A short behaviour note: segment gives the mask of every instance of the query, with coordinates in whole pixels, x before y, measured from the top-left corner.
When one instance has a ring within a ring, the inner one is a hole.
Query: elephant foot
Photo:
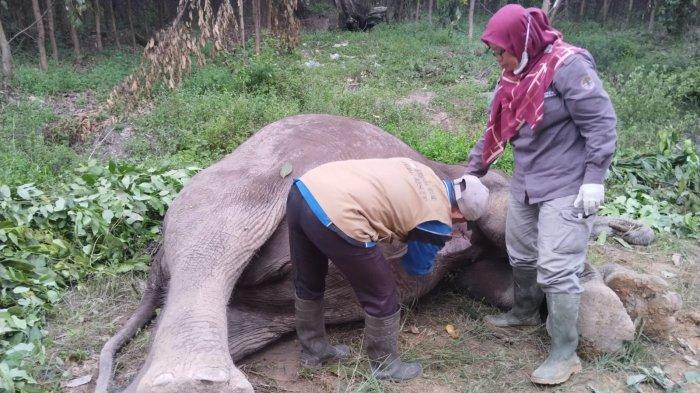
[[[682,304],[682,300],[678,294],[670,290],[667,282],[658,276],[636,272],[615,264],[609,264],[601,269],[606,285],[612,289],[618,296],[632,319],[640,318],[644,321],[643,330],[646,335],[654,338],[665,339],[676,324],[676,315]]]
[[[137,383],[136,387],[132,391],[139,393],[170,393],[183,392],[232,393],[252,393],[253,389],[244,374],[234,366],[231,361],[213,357],[203,358],[198,357],[186,364],[163,364],[164,367],[152,366]]]
[[[581,337],[580,348],[582,352],[591,354],[602,353],[612,353],[621,349],[624,342],[634,339],[634,325],[617,295],[604,283],[599,276],[594,279],[583,282],[583,290],[579,311],[578,327]]]

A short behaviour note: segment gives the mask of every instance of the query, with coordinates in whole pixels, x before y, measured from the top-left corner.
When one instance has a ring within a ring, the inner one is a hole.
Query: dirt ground
[[[698,313],[698,267],[700,248],[688,242],[670,243],[663,239],[648,248],[638,247],[627,249],[615,244],[597,245],[592,243],[588,258],[595,264],[615,262],[639,271],[662,275],[683,299],[683,308],[679,313],[677,326],[667,340],[653,341],[641,334],[618,355],[594,355],[582,353],[584,369],[565,384],[554,388],[539,387],[529,382],[528,375],[547,356],[548,338],[543,326],[494,332],[481,323],[484,316],[497,310],[451,289],[449,277],[429,295],[405,309],[400,345],[404,359],[420,361],[425,368],[421,378],[404,383],[377,381],[367,374],[367,363],[361,352],[362,322],[329,327],[329,336],[332,342],[350,344],[354,356],[348,361],[314,370],[298,368],[299,345],[293,333],[238,363],[258,392],[497,392],[629,392],[625,382],[629,376],[640,373],[640,367],[660,367],[672,381],[682,383],[686,372],[700,371],[697,366],[700,337]],[[126,320],[136,307],[144,284],[144,277],[138,273],[97,280],[73,289],[47,323],[50,341],[42,377],[43,386],[49,391],[92,392],[100,347]],[[118,358],[115,381],[116,388],[122,390],[135,375],[145,359],[150,331],[150,327],[122,350]],[[652,383],[642,383],[641,392],[663,392],[662,388]],[[73,388],[65,387],[76,378],[90,376],[90,382]],[[681,391],[700,392],[700,384],[684,384]],[[460,333],[457,338],[450,337],[444,328],[450,323]],[[673,254],[681,256],[678,263],[673,262]]]

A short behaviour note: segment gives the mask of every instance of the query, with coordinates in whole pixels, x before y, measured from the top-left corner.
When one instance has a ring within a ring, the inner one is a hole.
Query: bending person
[[[395,280],[391,268],[375,243],[383,241],[399,240],[407,243],[408,250],[402,261],[403,268],[410,274],[426,275],[432,272],[435,256],[452,234],[452,222],[478,219],[486,209],[488,202],[488,189],[473,175],[451,181],[441,180],[429,167],[407,158],[391,158],[342,161],[327,163],[311,170],[295,181],[289,193],[287,205],[291,258],[294,270],[296,331],[301,344],[302,366],[316,366],[325,361],[342,359],[349,357],[349,348],[343,345],[331,346],[325,335],[323,300],[329,258],[349,282],[365,312],[365,329],[364,346],[370,361],[372,374],[379,379],[406,380],[419,376],[422,370],[420,363],[405,363],[399,359],[398,344],[400,313]]]
[[[582,368],[576,352],[578,342],[577,319],[582,288],[576,275],[582,272],[593,218],[604,198],[603,180],[614,153],[616,141],[616,117],[610,100],[596,72],[594,60],[588,52],[564,42],[561,34],[550,25],[546,16],[540,9],[511,4],[500,9],[489,21],[481,38],[490,48],[502,71],[491,108],[486,131],[470,153],[467,172],[481,177],[510,141],[515,163],[506,222],[506,243],[510,261],[513,268],[515,295],[513,308],[505,314],[486,317],[487,323],[500,327],[540,324],[539,308],[545,294],[549,312],[546,326],[552,342],[548,358],[531,375],[531,381],[541,384],[560,384]]]

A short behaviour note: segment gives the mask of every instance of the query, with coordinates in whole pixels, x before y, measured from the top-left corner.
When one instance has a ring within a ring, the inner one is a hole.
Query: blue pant
[[[399,309],[396,285],[390,266],[377,246],[366,248],[350,244],[332,230],[324,226],[313,213],[297,188],[293,186],[290,191],[287,202],[287,218],[289,234],[291,259],[295,275],[294,280],[296,293],[299,298],[307,300],[314,300],[322,298],[325,290],[325,279],[328,269],[328,260],[330,259],[351,285],[359,302],[367,314],[376,317],[385,317],[393,314]]]

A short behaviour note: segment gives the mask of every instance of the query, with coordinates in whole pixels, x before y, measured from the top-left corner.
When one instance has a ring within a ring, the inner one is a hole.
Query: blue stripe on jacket
[[[406,241],[407,245],[407,252],[402,259],[401,265],[407,273],[414,275],[428,275],[434,270],[434,261],[439,251],[450,237],[452,230],[451,226],[436,220],[420,223],[408,233]],[[314,214],[324,226],[330,228],[350,244],[367,248],[375,247],[376,242],[361,242],[348,236],[334,224],[307,187],[300,179],[294,179],[294,184],[298,189]],[[455,200],[453,186],[444,180],[449,200],[453,205]]]

